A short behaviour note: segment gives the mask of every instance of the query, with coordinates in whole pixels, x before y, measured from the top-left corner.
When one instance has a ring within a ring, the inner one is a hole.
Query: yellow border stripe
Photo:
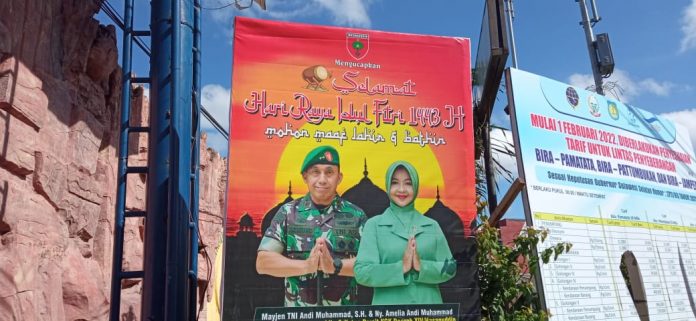
[[[598,225],[613,226],[633,228],[643,228],[657,230],[696,233],[696,227],[690,227],[658,223],[652,223],[641,221],[632,221],[616,219],[611,219],[590,217],[586,217],[574,215],[559,214],[539,212],[534,212],[534,216],[535,220],[542,220],[562,222]]]

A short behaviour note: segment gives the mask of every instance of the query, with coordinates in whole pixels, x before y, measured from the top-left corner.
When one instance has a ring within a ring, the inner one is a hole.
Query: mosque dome
[[[344,192],[342,198],[360,207],[365,213],[368,218],[381,214],[385,209],[389,207],[390,202],[387,193],[372,182],[368,176],[367,164],[365,159],[363,177],[358,183]]]

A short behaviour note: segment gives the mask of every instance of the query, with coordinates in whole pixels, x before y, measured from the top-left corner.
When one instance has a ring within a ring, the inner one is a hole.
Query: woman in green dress
[[[369,219],[365,224],[354,268],[356,281],[360,284],[374,288],[372,304],[432,304],[443,303],[438,285],[451,279],[456,272],[456,266],[444,235],[436,221],[424,216],[413,207],[418,192],[419,180],[415,169],[409,162],[397,161],[388,168],[386,176],[386,185],[391,205],[381,214]]]

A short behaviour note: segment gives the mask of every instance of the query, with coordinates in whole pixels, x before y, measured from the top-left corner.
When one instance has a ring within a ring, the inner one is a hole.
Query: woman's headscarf
[[[405,161],[396,161],[390,165],[386,173],[386,184],[387,194],[391,194],[389,192],[391,189],[391,181],[394,174],[397,168],[402,167],[407,171],[411,179],[414,192],[413,199],[407,206],[401,207],[395,204],[390,197],[390,208],[400,211],[407,210],[415,210],[414,207],[415,200],[418,196],[419,180],[417,172],[413,166],[409,163]]]

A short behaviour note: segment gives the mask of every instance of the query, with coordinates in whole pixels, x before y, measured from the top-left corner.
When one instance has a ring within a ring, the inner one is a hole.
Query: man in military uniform
[[[353,277],[353,266],[363,226],[367,218],[361,209],[338,196],[336,190],[342,179],[339,156],[336,150],[329,146],[320,146],[309,152],[304,161],[301,168],[302,177],[310,192],[303,197],[283,205],[275,215],[270,226],[265,232],[259,247],[256,265],[258,273],[285,278],[285,307],[355,304],[357,299],[357,284]]]

